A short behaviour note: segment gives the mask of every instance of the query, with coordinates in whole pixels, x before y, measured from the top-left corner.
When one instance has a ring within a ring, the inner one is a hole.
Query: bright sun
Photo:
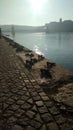
[[[38,14],[40,14],[42,11],[44,7],[45,1],[47,0],[31,0],[31,2],[33,13]]]

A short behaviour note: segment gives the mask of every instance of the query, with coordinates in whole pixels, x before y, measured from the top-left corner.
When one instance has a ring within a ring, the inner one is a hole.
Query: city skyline
[[[0,0],[0,24],[7,24],[22,25],[37,26],[41,26],[45,24],[46,23],[53,22],[51,21],[56,21],[58,22],[61,17],[64,20],[62,21],[67,20],[73,20],[72,11],[73,13],[73,1],[71,0],[22,0],[20,1],[16,0],[10,1],[12,0]]]

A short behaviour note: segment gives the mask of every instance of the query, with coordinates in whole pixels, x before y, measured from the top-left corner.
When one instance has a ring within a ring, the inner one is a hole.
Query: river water
[[[73,33],[55,33],[51,34],[41,33],[21,33],[17,32],[16,31],[14,40],[24,46],[36,52],[36,53],[43,54],[44,56],[52,61],[57,63],[68,69],[73,71]],[[12,38],[12,36],[13,35],[9,34],[10,36],[8,37]],[[6,34],[8,34],[7,32]]]

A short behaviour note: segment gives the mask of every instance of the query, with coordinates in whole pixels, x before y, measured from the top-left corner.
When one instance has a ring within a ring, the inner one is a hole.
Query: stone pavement
[[[12,48],[4,39],[1,39],[0,42],[0,130],[71,130],[67,125],[67,119],[63,116],[53,100],[48,97],[43,90],[37,83],[34,79],[34,78],[21,62],[16,55],[15,51]]]

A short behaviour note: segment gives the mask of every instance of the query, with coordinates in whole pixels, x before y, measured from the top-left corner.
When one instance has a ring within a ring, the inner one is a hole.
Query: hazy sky
[[[46,23],[53,21],[59,21],[59,17],[60,18],[64,19],[62,20],[69,19],[73,20],[73,0],[0,0],[0,24],[10,24],[27,25],[33,25],[35,26],[40,25],[44,25]]]

